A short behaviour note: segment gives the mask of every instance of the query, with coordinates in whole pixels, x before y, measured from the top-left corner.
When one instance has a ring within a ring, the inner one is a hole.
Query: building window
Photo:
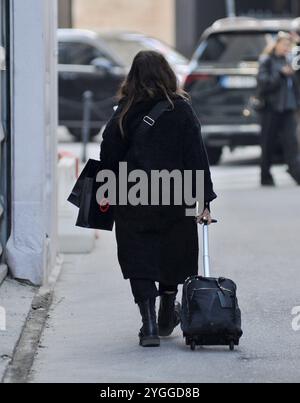
[[[298,0],[240,0],[236,2],[236,10],[238,15],[247,15],[259,17],[273,17],[277,16],[284,17],[289,17],[294,15],[298,10]]]

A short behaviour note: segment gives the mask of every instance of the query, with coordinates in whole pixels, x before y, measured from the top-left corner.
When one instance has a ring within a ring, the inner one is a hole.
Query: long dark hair
[[[178,95],[185,99],[189,100],[190,98],[186,92],[180,88],[176,75],[166,59],[161,53],[154,51],[140,51],[134,58],[130,71],[122,84],[118,92],[117,97],[119,101],[124,101],[124,105],[120,114],[119,121],[119,125],[122,135],[124,136],[123,122],[126,115],[133,104],[138,101],[153,99],[158,97],[165,98],[170,102],[173,109],[174,107],[173,99]]]

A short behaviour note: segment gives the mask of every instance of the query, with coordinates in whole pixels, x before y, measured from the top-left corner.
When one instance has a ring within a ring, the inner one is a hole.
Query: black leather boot
[[[267,176],[262,176],[261,179],[261,186],[268,186],[272,187],[276,186],[274,179],[271,174]]]
[[[290,166],[287,170],[287,171],[298,185],[300,185],[300,166],[295,167],[297,168],[291,167]]]
[[[180,303],[176,302],[176,293],[169,294],[165,293],[160,298],[160,305],[158,317],[158,321],[159,335],[165,337],[171,335],[174,329],[180,322],[180,313],[181,307]]]
[[[138,302],[138,304],[142,318],[143,325],[139,333],[140,345],[144,347],[156,347],[160,346],[160,340],[158,334],[158,329],[156,319],[155,303],[156,299],[154,298],[149,299]]]

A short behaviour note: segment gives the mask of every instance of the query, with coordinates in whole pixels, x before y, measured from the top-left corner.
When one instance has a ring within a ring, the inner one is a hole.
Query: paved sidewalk
[[[163,339],[160,348],[143,349],[138,344],[137,334],[140,326],[139,314],[130,294],[129,283],[123,280],[117,263],[115,239],[112,233],[101,232],[95,251],[91,255],[65,256],[65,263],[56,288],[54,301],[50,315],[32,371],[31,382],[249,382],[298,382],[300,378],[300,333],[292,330],[292,307],[300,305],[299,234],[300,223],[299,188],[291,186],[279,189],[245,189],[219,192],[219,198],[214,205],[214,215],[221,220],[211,231],[212,270],[214,274],[231,277],[237,282],[243,318],[243,329],[245,334],[238,349],[232,353],[226,348],[200,348],[193,352],[186,348],[179,327],[171,338]]]
[[[7,278],[1,286],[0,289],[0,307],[4,307],[6,314],[6,330],[4,331],[0,330],[0,382],[11,359],[14,351],[15,346],[20,336],[28,314],[29,313],[34,296],[36,294],[37,288],[32,287]]]

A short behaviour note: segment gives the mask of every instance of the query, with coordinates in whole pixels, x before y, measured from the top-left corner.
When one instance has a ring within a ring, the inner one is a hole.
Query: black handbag
[[[77,180],[73,189],[67,200],[72,204],[79,208],[80,206],[82,194],[83,189],[86,178],[91,178],[95,176],[101,169],[101,162],[97,160],[89,159],[86,164]]]
[[[89,159],[79,177],[70,195],[67,200],[80,209],[77,217],[76,226],[85,228],[98,229],[112,231],[114,223],[114,206],[108,204],[105,206],[100,206],[97,201],[96,196],[97,190],[99,189],[100,183],[96,181],[96,177],[103,167],[101,161]],[[167,101],[159,101],[154,107],[149,114],[144,117],[138,129],[138,134],[141,135],[147,132],[155,123],[155,122],[164,111],[168,110],[169,102]]]
[[[96,194],[100,184],[96,180],[97,174],[101,171],[102,165],[100,161],[89,159],[77,181],[68,199],[68,201],[80,208],[76,222],[76,226],[85,228],[98,229],[110,231],[113,229],[114,217],[113,206],[109,205],[101,206],[97,203]]]

